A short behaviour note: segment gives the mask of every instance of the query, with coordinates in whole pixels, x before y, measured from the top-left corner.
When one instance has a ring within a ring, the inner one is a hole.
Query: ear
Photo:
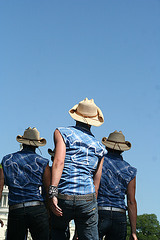
[[[73,108],[68,111],[72,114],[77,110],[78,105],[77,103],[74,107],[73,105]]]
[[[129,141],[125,141],[125,143],[130,149],[131,147],[131,143]]]
[[[104,136],[102,139],[103,142],[106,142],[107,140],[106,136],[105,138]]]
[[[100,122],[104,122],[104,117],[102,111],[101,112],[100,108],[97,107],[98,115],[99,120]]]

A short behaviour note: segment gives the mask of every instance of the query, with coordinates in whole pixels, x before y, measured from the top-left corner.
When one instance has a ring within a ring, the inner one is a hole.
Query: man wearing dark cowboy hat
[[[18,135],[16,140],[22,144],[22,150],[15,153],[9,154],[2,159],[3,174],[6,186],[8,184],[9,192],[8,198],[9,200],[9,212],[8,219],[7,236],[7,240],[24,240],[28,230],[29,229],[33,240],[45,240],[49,239],[49,231],[48,216],[47,211],[44,205],[43,200],[39,188],[43,183],[45,187],[47,193],[49,187],[51,174],[48,163],[49,161],[37,154],[36,155],[35,149],[40,146],[44,146],[46,143],[45,139],[39,137],[39,133],[36,128],[30,128],[25,130],[23,136]]]
[[[98,201],[99,223],[99,239],[102,240],[104,236],[108,240],[125,240],[127,231],[126,216],[126,211],[128,206],[128,214],[130,222],[131,228],[131,233],[130,240],[137,240],[136,231],[137,207],[135,196],[136,178],[136,174],[137,170],[128,163],[124,161],[122,156],[122,152],[131,149],[131,143],[125,140],[125,138],[121,131],[115,131],[110,134],[108,138],[104,137],[101,142],[105,145],[108,152],[105,156],[103,166],[101,180],[98,193]],[[127,194],[127,208],[125,205],[125,194]]]
[[[2,193],[4,184],[4,180],[3,173],[2,166],[0,163],[0,200],[2,197]],[[0,224],[2,228],[4,225],[3,221],[0,219]]]
[[[102,112],[96,105],[93,100],[94,99],[88,100],[87,98],[73,107],[69,112],[71,116],[76,122],[76,126],[73,127],[57,128],[54,133],[55,153],[52,169],[52,179],[49,194],[50,198],[52,198],[52,209],[55,215],[54,216],[52,230],[52,240],[62,240],[69,239],[68,225],[70,220],[74,219],[78,235],[78,240],[98,240],[98,230],[97,226],[98,222],[98,218],[96,194],[97,190],[94,185],[98,186],[100,179],[103,161],[103,157],[105,149],[102,144],[98,142],[90,131],[91,125],[96,126],[100,126],[104,121]]]

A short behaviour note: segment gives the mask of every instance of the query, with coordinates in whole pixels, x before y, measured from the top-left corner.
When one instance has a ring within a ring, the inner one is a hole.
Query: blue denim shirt
[[[31,151],[27,151],[23,150],[6,156],[2,159],[3,172],[4,170],[5,183],[9,188],[9,193],[8,197],[9,201],[9,205],[12,205],[29,201],[40,200],[38,201],[43,201],[43,199],[40,193],[39,188],[42,184],[42,180],[44,171],[49,161],[46,159]]]
[[[90,131],[78,126],[74,127],[68,127],[64,128],[62,127],[58,129],[62,136],[66,145],[66,153],[63,172],[59,184],[58,188],[60,193],[64,194],[73,195],[81,195],[93,193],[95,192],[95,188],[93,182],[93,175],[97,167],[98,163],[102,158],[104,154],[105,149],[101,143],[97,141]]]
[[[125,196],[128,184],[136,175],[137,171],[136,168],[132,167],[130,164],[123,160],[123,156],[114,154],[108,153],[104,156],[104,160],[101,179],[100,185],[98,193],[98,205],[101,206],[108,206],[117,207],[119,208],[126,209],[125,202]]]

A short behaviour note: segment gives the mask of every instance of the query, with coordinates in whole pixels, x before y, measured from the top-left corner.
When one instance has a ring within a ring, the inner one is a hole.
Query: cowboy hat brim
[[[76,109],[77,111],[78,104],[76,104],[73,108],[69,110],[69,113],[70,115],[74,120],[82,122],[89,125],[96,126],[97,126],[97,127],[102,125],[104,122],[103,114],[102,114],[101,110],[97,107],[98,114],[97,115],[97,116],[92,117],[82,116],[78,114],[77,115]]]
[[[37,147],[46,145],[46,139],[42,138],[38,139],[40,140],[36,140],[26,139],[24,138],[20,135],[19,134],[16,138],[16,140],[20,143],[33,146]]]
[[[111,149],[117,150],[120,151],[126,151],[130,149],[131,147],[131,143],[128,141],[126,141],[123,143],[111,141],[108,140],[108,138],[104,137],[102,139],[102,144]]]

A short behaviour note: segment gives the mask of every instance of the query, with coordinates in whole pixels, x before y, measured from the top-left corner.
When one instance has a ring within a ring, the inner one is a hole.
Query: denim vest
[[[33,200],[43,201],[43,199],[40,193],[39,187],[42,186],[42,180],[44,171],[49,161],[46,159],[31,151],[27,151],[23,150],[6,156],[2,159],[3,172],[4,170],[5,183],[9,188],[9,196],[8,194],[9,205],[12,205],[29,201],[35,201]]]
[[[60,193],[64,194],[73,195],[81,195],[93,193],[95,192],[95,188],[93,182],[93,175],[97,167],[98,163],[102,158],[104,154],[105,149],[101,143],[97,141],[90,131],[78,126],[74,127],[58,128],[58,129],[62,136],[66,145],[66,153],[63,172],[59,184],[58,188]]]
[[[126,209],[125,202],[125,196],[128,184],[136,175],[137,171],[136,168],[132,167],[130,164],[123,160],[123,156],[114,154],[108,153],[104,156],[104,160],[101,179],[100,185],[98,193],[98,205],[103,207],[110,206],[119,208]]]

